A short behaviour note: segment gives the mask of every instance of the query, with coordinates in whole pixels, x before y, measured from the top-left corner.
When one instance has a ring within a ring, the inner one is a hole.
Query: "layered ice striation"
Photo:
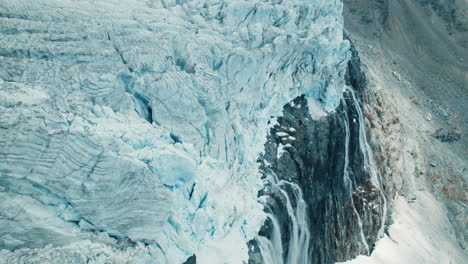
[[[316,101],[320,112],[333,111],[340,101],[344,88],[344,76],[349,46],[342,36],[341,0],[251,0],[247,1],[115,0],[89,1],[57,0],[20,1],[10,0],[0,3],[0,237],[1,258],[21,263],[29,253],[38,262],[53,261],[52,257],[77,263],[90,261],[89,252],[97,256],[116,254],[121,256],[160,263],[181,263],[194,254],[200,263],[240,263],[248,258],[247,242],[256,236],[266,217],[256,195],[263,186],[256,161],[264,145],[270,117],[280,114],[283,105],[302,94]],[[137,248],[117,254],[114,248]],[[71,255],[77,258],[61,258]]]

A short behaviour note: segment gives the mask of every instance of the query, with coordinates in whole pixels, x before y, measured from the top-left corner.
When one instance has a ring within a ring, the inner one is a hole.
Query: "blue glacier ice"
[[[316,102],[318,112],[334,111],[345,88],[344,77],[349,45],[343,38],[342,0],[147,0],[103,0],[99,1],[45,0],[32,1],[6,0],[0,2],[0,217],[0,259],[16,263],[44,263],[67,259],[71,263],[101,263],[129,261],[133,263],[182,263],[195,252],[199,263],[241,263],[248,258],[247,241],[254,238],[266,217],[256,193],[263,187],[256,161],[263,148],[270,118],[280,114],[283,105],[303,93]]]

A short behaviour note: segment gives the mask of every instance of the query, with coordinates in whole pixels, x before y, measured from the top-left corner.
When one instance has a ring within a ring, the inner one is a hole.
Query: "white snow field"
[[[390,226],[388,234],[383,238],[377,242],[375,249],[370,256],[358,256],[356,259],[342,263],[351,264],[399,264],[403,263],[432,264],[461,264],[466,262],[466,254],[460,247],[456,240],[455,234],[447,215],[446,208],[430,194],[424,191],[419,191],[415,193],[415,199],[413,203],[408,203],[404,197],[398,196],[395,201],[395,206],[393,216],[394,223]]]
[[[77,1],[73,0],[0,0],[0,246],[0,263],[182,263],[195,252],[198,263],[241,263],[249,257],[246,242],[255,237],[265,218],[256,194],[262,185],[256,161],[263,147],[270,117],[280,113],[284,104],[303,93],[316,100],[314,107],[320,115],[337,107],[344,89],[344,75],[348,57],[349,44],[343,40],[342,0],[245,0],[152,0],[147,1],[127,0]]]

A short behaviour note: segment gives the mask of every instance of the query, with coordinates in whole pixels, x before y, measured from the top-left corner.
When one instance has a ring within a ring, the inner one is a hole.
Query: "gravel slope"
[[[369,91],[366,110],[368,117],[380,107],[375,98],[379,98],[384,106],[381,110],[388,113],[395,111],[395,118],[401,122],[403,129],[399,153],[395,158],[399,165],[396,181],[398,192],[396,199],[393,220],[385,238],[379,242],[372,256],[355,259],[354,263],[462,263],[467,259],[466,242],[468,238],[467,197],[468,162],[467,119],[468,100],[467,77],[468,68],[467,59],[467,2],[454,0],[430,0],[422,1],[396,0],[390,1],[344,0],[345,29],[359,52],[365,73],[369,81]],[[385,136],[382,131],[373,128],[373,137],[377,139]]]

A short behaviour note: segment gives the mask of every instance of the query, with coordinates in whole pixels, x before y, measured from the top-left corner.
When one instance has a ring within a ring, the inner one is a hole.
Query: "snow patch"
[[[447,217],[446,209],[433,196],[426,192],[420,191],[416,191],[416,198],[412,203],[408,203],[404,196],[396,196],[393,218],[394,222],[389,228],[389,235],[386,235],[378,241],[374,250],[371,256],[358,256],[356,259],[341,263],[352,264],[390,264],[413,263],[438,264],[442,263],[461,264],[466,263],[468,256],[465,251],[461,249],[456,240],[455,234]]]
[[[316,100],[310,99],[312,98],[308,98],[307,101],[309,112],[309,113],[313,120],[317,120],[327,115],[327,113],[323,106]]]

